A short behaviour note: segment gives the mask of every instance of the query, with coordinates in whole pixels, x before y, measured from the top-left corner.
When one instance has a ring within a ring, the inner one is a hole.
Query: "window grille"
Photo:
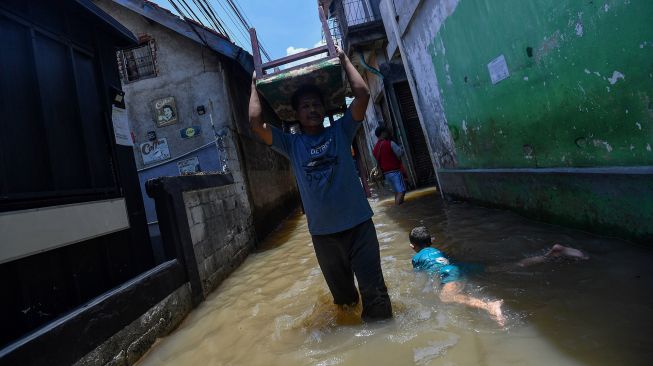
[[[119,65],[122,77],[125,82],[132,82],[143,79],[157,76],[155,52],[155,45],[154,40],[148,40],[147,42],[143,43],[136,47],[119,51]]]

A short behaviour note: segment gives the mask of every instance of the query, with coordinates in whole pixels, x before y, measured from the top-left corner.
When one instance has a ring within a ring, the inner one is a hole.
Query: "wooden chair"
[[[291,121],[295,118],[290,102],[293,93],[301,86],[305,84],[315,84],[322,92],[326,111],[328,115],[342,111],[345,103],[345,86],[343,70],[336,52],[335,45],[328,25],[323,7],[319,4],[318,9],[326,44],[309,50],[264,63],[262,62],[260,48],[255,28],[249,30],[251,39],[254,62],[256,73],[256,86],[258,90],[275,111],[281,120]],[[281,70],[280,66],[303,60],[321,54],[326,54],[325,57]]]

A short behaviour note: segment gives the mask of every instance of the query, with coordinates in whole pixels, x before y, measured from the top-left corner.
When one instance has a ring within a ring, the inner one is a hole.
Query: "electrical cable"
[[[181,6],[186,8],[190,17],[186,17],[193,20],[201,24],[202,24],[201,20],[199,18],[186,2],[185,0],[177,0],[180,4]]]
[[[227,36],[221,27],[221,26],[220,22],[216,20],[218,19],[213,18],[207,9],[201,1],[197,0],[193,0],[196,6],[203,14],[210,24],[212,24],[214,29],[219,32],[226,36]]]
[[[249,37],[246,32],[245,34],[241,29],[231,13],[223,4],[218,1],[218,3],[227,15],[228,15],[231,22],[236,28],[241,36],[240,41],[243,46],[247,45]],[[239,34],[234,33],[234,38]]]
[[[188,22],[187,20],[191,19],[187,17],[186,16],[181,10],[173,1],[174,0],[168,0],[175,9],[180,15],[184,21],[188,24],[193,31],[204,44],[207,47],[209,47],[207,42],[197,30],[194,23],[192,22]],[[202,23],[198,21],[198,23],[200,23],[201,24]],[[180,1],[184,1],[182,0],[177,0]]]
[[[249,39],[250,38],[248,33],[249,31],[249,27],[245,27],[242,22],[239,16],[234,12],[232,7],[230,5],[231,11],[220,1],[217,2],[221,7],[229,16],[231,21],[234,26],[242,36],[244,40],[241,43],[243,47],[248,47],[246,46],[250,44]],[[269,62],[269,57],[267,57]]]
[[[189,23],[192,29],[204,44],[208,47],[206,40],[199,33],[195,26],[198,24],[204,27],[212,28],[223,35],[230,40],[235,40],[241,43],[245,48],[249,43],[249,30],[251,27],[248,16],[241,9],[235,0],[225,0],[229,8],[229,10],[220,0],[216,0],[228,17],[233,28],[228,26],[224,19],[220,17],[213,7],[210,0],[193,0],[193,7],[185,0],[167,0],[184,20],[191,20]],[[264,45],[259,38],[259,47],[263,56],[269,61],[272,60]],[[193,10],[194,7],[197,11]]]

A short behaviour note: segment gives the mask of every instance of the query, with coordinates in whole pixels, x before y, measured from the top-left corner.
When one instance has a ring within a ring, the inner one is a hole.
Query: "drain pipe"
[[[390,21],[394,36],[398,46],[411,91],[422,130],[427,140],[427,147],[432,158],[437,183],[443,202],[445,198],[443,193],[443,189],[438,172],[440,168],[440,163],[436,155],[433,151],[428,138],[428,133],[425,127],[425,120],[420,106],[419,97],[412,70],[408,61],[408,56],[405,51],[399,28],[397,21],[397,15],[393,3],[388,0],[384,0],[385,6],[387,7],[390,14]]]

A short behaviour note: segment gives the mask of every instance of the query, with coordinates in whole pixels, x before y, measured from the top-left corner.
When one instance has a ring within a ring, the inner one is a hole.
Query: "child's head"
[[[325,116],[325,110],[323,97],[319,88],[315,85],[307,84],[297,89],[293,94],[291,98],[291,105],[295,112],[297,120],[299,121],[302,126],[310,127],[321,126],[323,123]]]
[[[418,252],[423,248],[431,246],[431,235],[427,228],[423,226],[419,226],[412,229],[409,234],[410,246],[414,251]]]

